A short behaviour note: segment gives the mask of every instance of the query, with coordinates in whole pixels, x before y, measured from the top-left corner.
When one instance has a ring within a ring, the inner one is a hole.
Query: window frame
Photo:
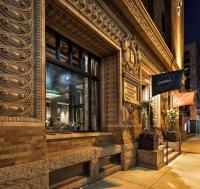
[[[65,70],[79,75],[83,77],[87,77],[88,81],[88,130],[81,131],[81,130],[76,132],[93,131],[100,131],[100,69],[101,59],[95,55],[66,38],[55,31],[48,27],[46,27],[45,35],[47,33],[49,33],[55,36],[56,44],[56,48],[46,44],[46,40],[45,43],[46,45],[45,50],[47,51],[48,48],[52,50],[55,50],[56,54],[55,58],[49,57],[48,56],[46,52],[46,66],[47,68],[48,64],[52,64],[57,66]],[[92,82],[97,82],[97,102],[96,107],[97,105],[96,112],[97,116],[96,117],[97,122],[96,126],[96,130],[94,130],[94,126],[92,124],[92,96],[91,92],[92,88]],[[65,42],[67,44],[69,49],[67,53],[66,57],[68,57],[68,64],[67,62],[65,63],[61,62],[59,58],[61,54],[60,46],[60,42],[61,40]],[[80,65],[79,67],[73,66],[72,55],[72,48],[76,48],[78,50],[79,54],[78,64]],[[82,56],[84,54],[88,55],[88,64],[87,73],[84,69],[83,71]],[[96,76],[92,74],[91,60],[93,59],[97,61],[97,74]],[[45,96],[45,101],[46,99],[46,94]],[[46,110],[45,113],[46,115]]]

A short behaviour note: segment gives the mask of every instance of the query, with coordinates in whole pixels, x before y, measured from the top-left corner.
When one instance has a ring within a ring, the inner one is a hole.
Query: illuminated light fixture
[[[177,6],[178,12],[178,16],[180,16],[181,9],[183,2],[182,4],[182,0],[177,0]]]
[[[64,78],[67,82],[69,80],[69,76],[65,76]]]
[[[52,90],[46,90],[46,98],[51,100],[52,99],[59,97],[60,97],[62,96],[58,94],[59,92],[55,90],[51,91]]]
[[[59,95],[51,93],[46,93],[46,98],[51,100],[52,99],[57,98],[62,96],[60,95]]]

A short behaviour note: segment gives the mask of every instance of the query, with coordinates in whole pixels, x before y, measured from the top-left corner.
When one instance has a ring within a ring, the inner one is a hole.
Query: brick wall
[[[45,154],[45,140],[46,142],[44,128],[40,127],[30,127],[11,126],[13,127],[5,126],[1,127],[0,128],[0,168],[8,166],[15,165],[31,161],[43,159]]]

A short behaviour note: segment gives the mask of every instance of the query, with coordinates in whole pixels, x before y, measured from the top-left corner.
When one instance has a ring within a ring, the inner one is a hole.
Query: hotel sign
[[[140,87],[139,84],[138,84],[132,79],[124,76],[123,79],[123,101],[130,102],[128,103],[138,104],[139,102],[139,91]]]

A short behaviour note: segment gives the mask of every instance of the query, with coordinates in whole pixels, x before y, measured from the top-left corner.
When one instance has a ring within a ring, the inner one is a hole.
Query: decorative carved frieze
[[[126,35],[122,40],[122,54],[123,68],[123,72],[127,74],[132,78],[137,79],[135,80],[140,81],[140,60],[139,46],[136,42],[135,38],[129,35]]]
[[[58,5],[54,1],[48,0],[46,3],[46,25],[50,27],[58,32],[63,34],[63,35],[82,46],[90,51],[94,53],[96,53],[100,56],[104,56],[113,53],[113,49],[98,36],[75,18],[70,15],[68,11],[65,11]]]
[[[135,0],[123,0],[123,2],[127,7],[136,21],[143,31],[142,32],[147,36],[149,41],[152,43],[159,54],[159,55],[163,57],[169,68],[171,68],[171,64],[174,59],[174,58],[171,52],[164,41],[164,40],[161,35],[157,30],[156,27],[151,19],[149,19],[149,17],[144,8],[141,1]],[[177,69],[178,65],[177,67],[176,61],[172,63],[174,64],[176,69]]]
[[[153,122],[154,126],[159,127],[160,127],[160,95],[158,95],[153,97],[152,96],[152,101],[153,115]]]
[[[166,126],[167,125],[166,121],[167,121],[166,117],[167,119],[167,115],[168,103],[168,93],[164,93],[159,96],[161,96],[160,103],[161,111],[160,109],[161,113],[161,119],[162,117],[161,121],[161,125],[163,126]]]
[[[122,39],[122,59],[123,65],[122,63],[123,81],[123,122],[124,124],[133,125],[134,123],[134,126],[138,125],[140,118],[140,113],[138,109],[139,108],[140,98],[140,89],[141,91],[140,82],[141,72],[140,57],[139,46],[136,42],[136,40],[133,36],[127,35]]]
[[[37,18],[40,17],[40,0],[2,0],[0,3],[0,121],[25,121],[38,122],[41,117],[41,108],[38,109],[36,114],[36,102],[40,102],[41,107],[41,83],[40,77],[36,79],[35,76],[38,74],[33,71],[38,70],[41,74],[41,59],[38,61],[40,54],[38,41],[41,35],[38,31],[40,30],[40,20]],[[40,92],[35,87],[38,83],[36,82],[40,82],[40,84],[36,87],[40,88]]]
[[[105,123],[110,123],[112,124],[117,122],[118,120],[118,96],[117,75],[117,68],[116,55],[111,55],[113,56],[106,57],[104,63],[104,72],[103,70],[104,76],[104,89],[105,111],[105,115],[104,113],[105,119]]]
[[[144,70],[148,72],[149,76],[150,75],[158,74],[162,71],[158,68],[159,67],[154,64],[146,57],[144,53],[140,52],[141,62],[141,66]]]
[[[134,127],[140,125],[141,123],[141,105],[139,104],[135,104],[128,102],[124,101],[123,104],[123,123],[127,125],[132,125],[130,126],[134,125]]]
[[[69,2],[87,18],[100,30],[107,36],[112,40],[119,45],[120,44],[125,32],[119,26],[109,15],[95,0],[64,0],[68,2]]]

